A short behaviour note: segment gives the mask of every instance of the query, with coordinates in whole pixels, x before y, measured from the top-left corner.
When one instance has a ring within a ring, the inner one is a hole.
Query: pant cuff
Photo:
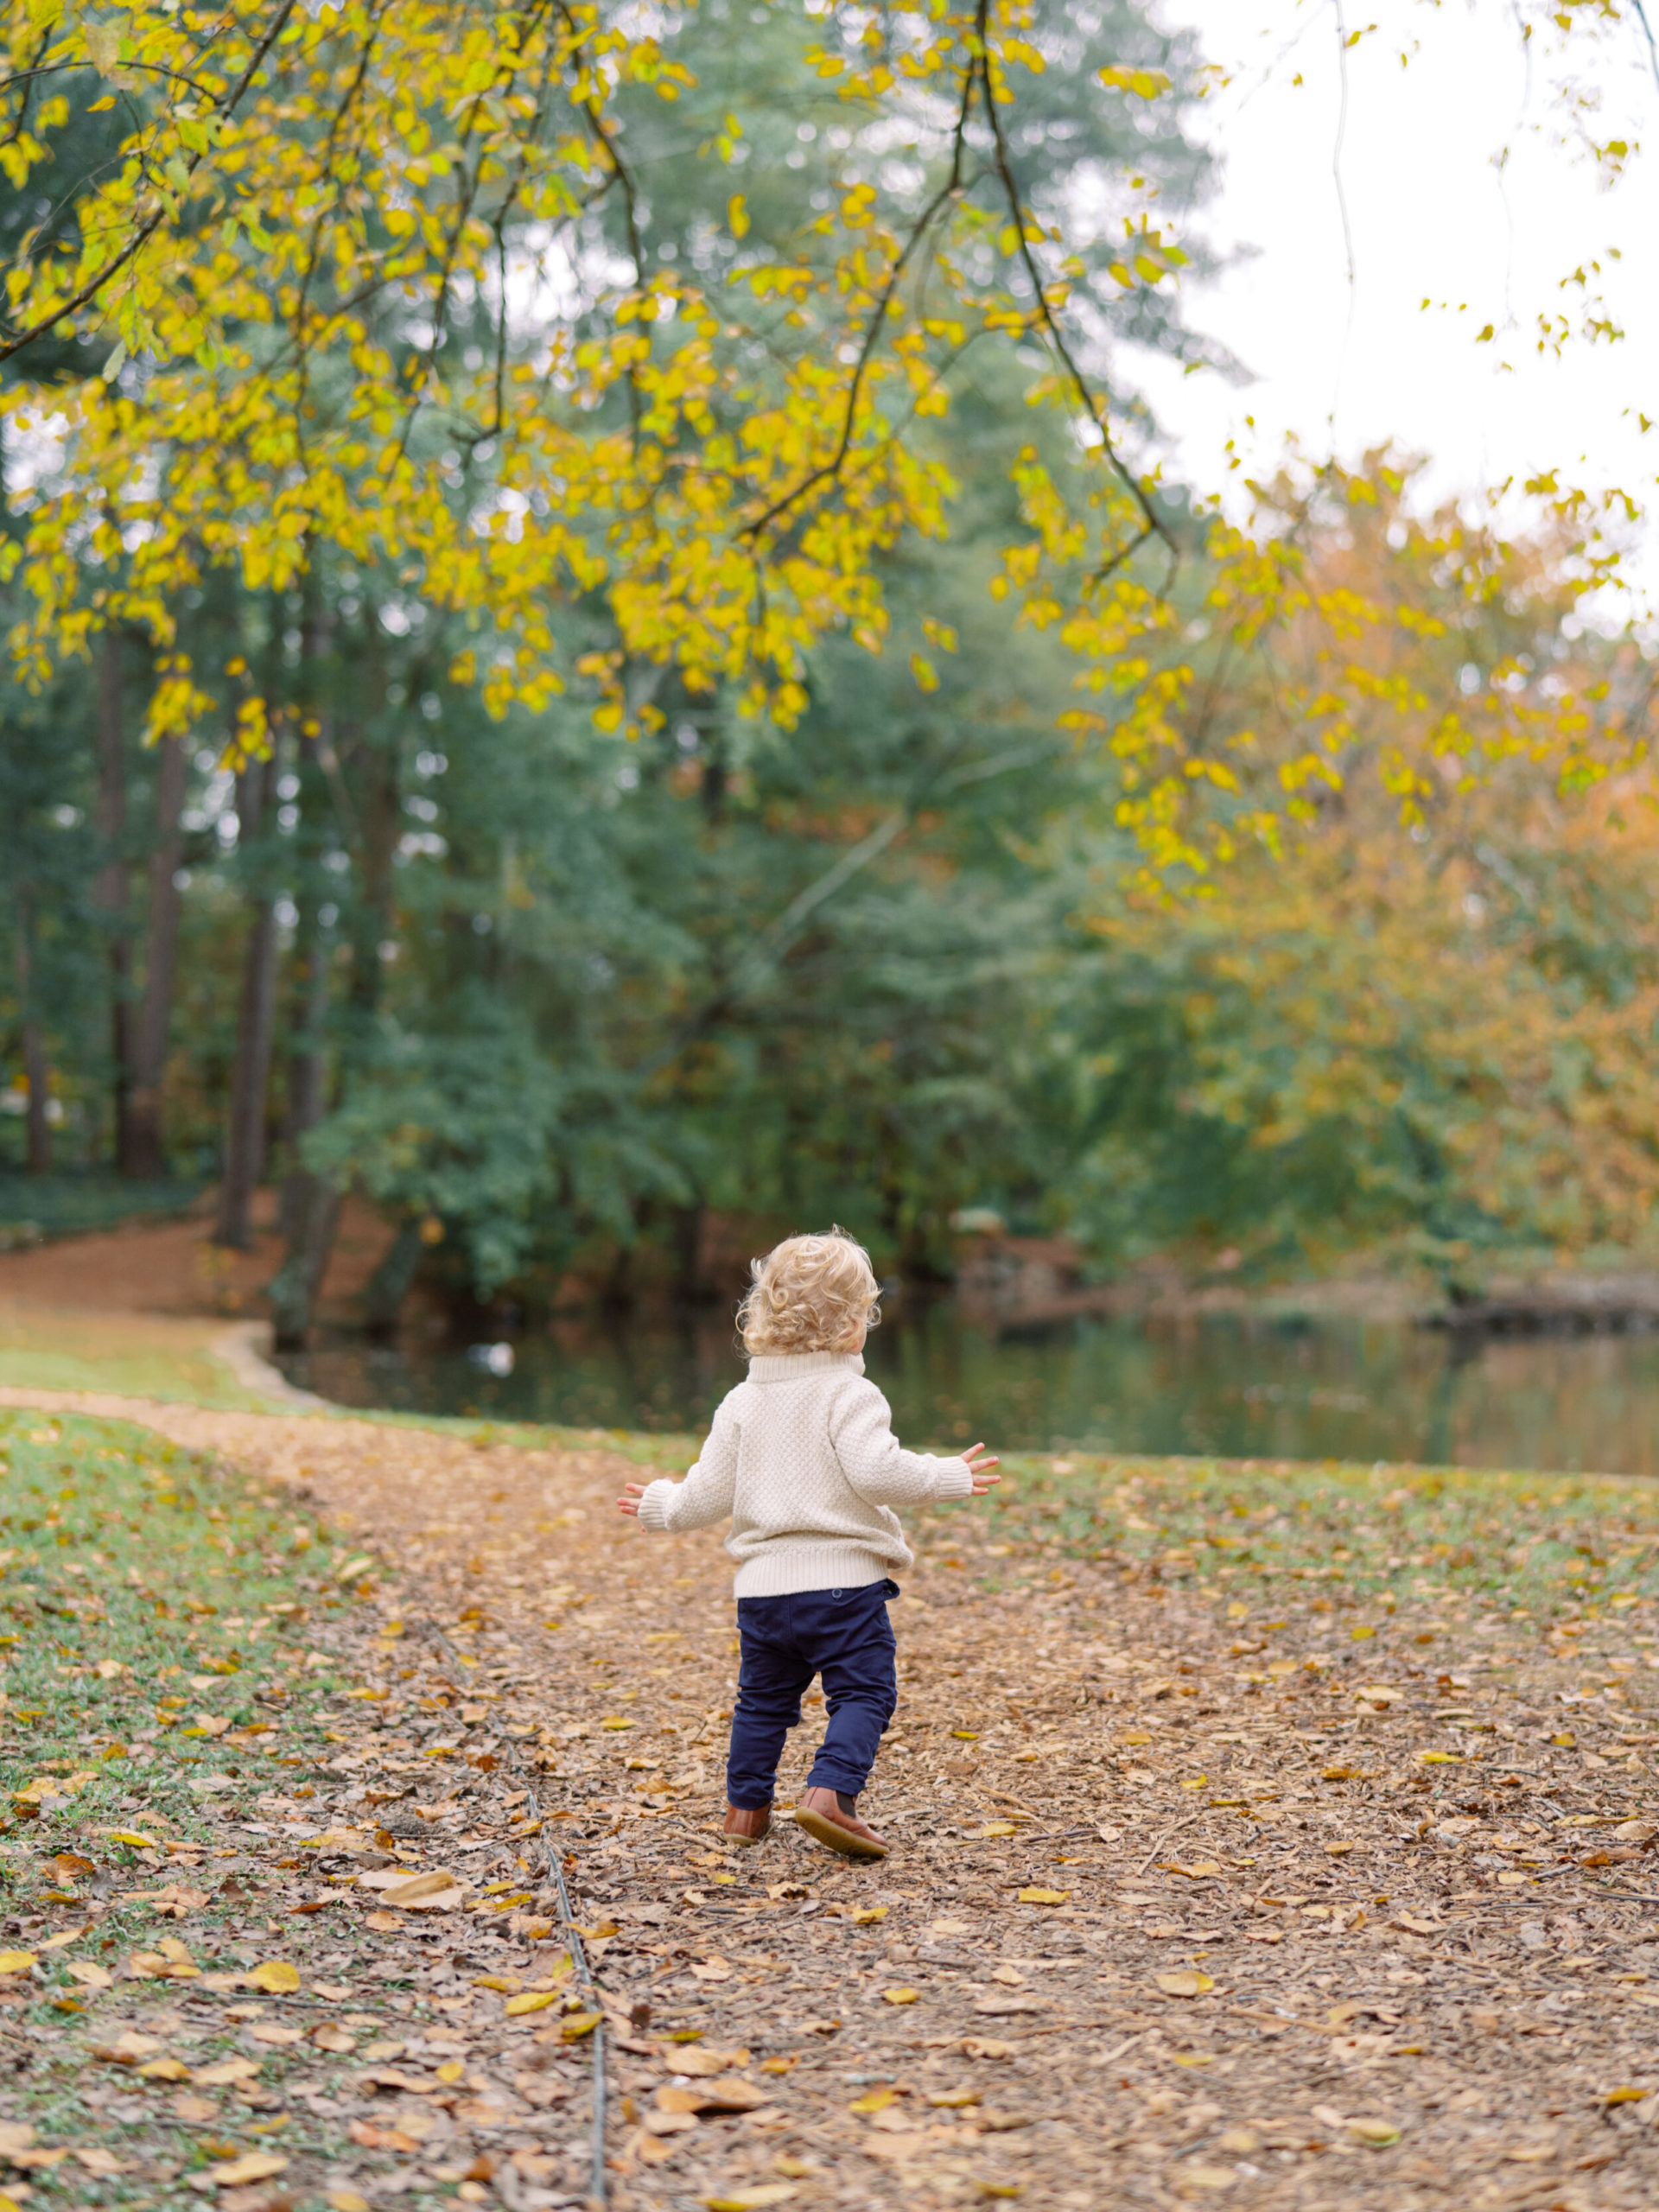
[[[855,1797],[861,1793],[868,1780],[868,1770],[828,1770],[815,1764],[807,1779],[805,1788],[826,1788]]]

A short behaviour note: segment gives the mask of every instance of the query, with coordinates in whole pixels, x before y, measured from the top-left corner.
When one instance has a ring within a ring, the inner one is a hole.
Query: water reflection
[[[982,1437],[1006,1449],[1206,1454],[1256,1458],[1382,1459],[1659,1475],[1659,1338],[1653,1335],[1489,1339],[1470,1345],[1396,1323],[1281,1323],[1224,1316],[1169,1325],[1088,1319],[1000,1337],[967,1325],[949,1302],[888,1322],[871,1338],[867,1363],[893,1402],[900,1436],[916,1444],[949,1446]],[[290,1378],[342,1403],[601,1427],[696,1431],[743,1370],[728,1320],[715,1317],[671,1329],[567,1323],[517,1340],[510,1371],[469,1359],[466,1350],[421,1354],[338,1344],[284,1363]]]

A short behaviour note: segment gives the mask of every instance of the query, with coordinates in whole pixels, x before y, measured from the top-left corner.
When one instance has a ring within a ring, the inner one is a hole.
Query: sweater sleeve
[[[679,1484],[663,1477],[646,1486],[640,1499],[638,1517],[642,1526],[657,1532],[679,1533],[714,1525],[729,1516],[733,1510],[738,1454],[738,1429],[729,1395],[716,1410],[709,1436],[698,1459]]]
[[[972,1476],[965,1460],[906,1451],[893,1433],[890,1408],[876,1385],[862,1379],[838,1395],[830,1416],[830,1435],[842,1469],[850,1486],[872,1503],[896,1506],[963,1499],[972,1495]]]

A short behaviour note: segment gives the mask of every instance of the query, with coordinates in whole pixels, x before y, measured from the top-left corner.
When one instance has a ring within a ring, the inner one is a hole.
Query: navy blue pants
[[[733,1717],[728,1774],[728,1802],[745,1810],[771,1806],[777,1768],[788,1730],[800,1724],[802,1694],[817,1675],[822,1678],[829,1724],[807,1783],[855,1796],[863,1787],[897,1702],[896,1643],[886,1607],[899,1590],[889,1579],[855,1588],[810,1591],[782,1596],[739,1599],[737,1609],[741,1652],[739,1684]]]

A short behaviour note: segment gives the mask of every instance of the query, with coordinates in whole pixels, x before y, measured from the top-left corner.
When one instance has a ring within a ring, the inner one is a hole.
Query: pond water
[[[892,1401],[899,1436],[915,1447],[952,1447],[982,1438],[1000,1449],[1400,1461],[1659,1475],[1659,1334],[1457,1339],[1396,1323],[1289,1323],[1228,1315],[1174,1325],[1088,1319],[998,1335],[969,1325],[948,1300],[886,1322],[870,1338],[866,1366]],[[340,1403],[596,1427],[696,1432],[744,1369],[728,1322],[697,1319],[679,1329],[562,1323],[512,1344],[415,1353],[339,1342],[283,1363],[289,1379]]]

